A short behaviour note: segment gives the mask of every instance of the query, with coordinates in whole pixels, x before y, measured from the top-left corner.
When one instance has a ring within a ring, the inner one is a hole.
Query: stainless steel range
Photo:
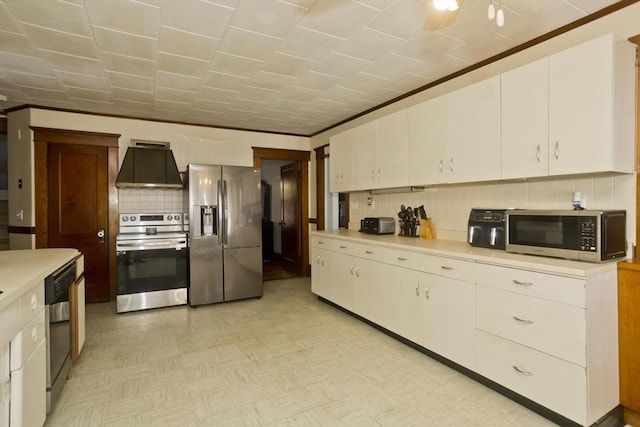
[[[188,245],[188,237],[184,227],[185,215],[181,213],[159,214],[120,214],[120,232],[116,241],[118,271],[117,272],[117,313],[154,308],[187,304],[188,269],[189,252]]]

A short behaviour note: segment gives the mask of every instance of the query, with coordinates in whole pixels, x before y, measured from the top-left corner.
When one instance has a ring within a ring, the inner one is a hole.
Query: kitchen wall
[[[564,178],[531,179],[523,181],[440,186],[426,189],[422,192],[401,193],[372,195],[367,192],[358,192],[350,194],[350,218],[349,229],[358,230],[360,226],[359,219],[367,216],[391,216],[397,221],[401,204],[413,207],[424,205],[428,215],[434,222],[438,238],[465,241],[468,216],[471,207],[482,207],[491,208],[512,207],[542,209],[571,209],[573,191],[581,191],[586,209],[625,209],[627,213],[627,241],[635,243],[635,174],[609,174]],[[374,207],[367,206],[368,197],[372,199]]]
[[[119,134],[119,159],[121,163],[131,139],[169,141],[179,169],[184,172],[188,163],[202,163],[253,166],[253,147],[263,147],[309,151],[309,138],[285,135],[224,129],[84,114],[29,108],[8,113],[8,137],[9,225],[19,227],[35,227],[33,168],[33,133],[29,126],[61,129]],[[139,212],[154,212],[183,211],[184,195],[180,190],[159,190],[119,189],[119,208],[122,213]],[[35,237],[31,235],[10,234],[11,249],[35,248]],[[22,180],[22,189],[17,187],[18,179]],[[24,212],[22,218],[16,216],[20,211]]]

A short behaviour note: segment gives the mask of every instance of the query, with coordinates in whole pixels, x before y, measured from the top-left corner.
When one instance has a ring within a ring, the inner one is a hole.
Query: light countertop
[[[76,249],[58,248],[52,248],[50,249],[13,250],[0,252],[0,290],[4,292],[0,296],[0,310],[7,306],[19,298],[22,293],[40,282],[44,284],[44,279],[66,263],[81,254]]]
[[[616,262],[600,263],[592,263],[529,255],[510,253],[500,250],[473,247],[466,242],[436,239],[431,240],[393,235],[371,235],[349,230],[333,230],[329,231],[312,231],[310,236],[346,239],[361,243],[378,245],[392,248],[475,261],[503,266],[577,277],[586,277],[616,268]]]

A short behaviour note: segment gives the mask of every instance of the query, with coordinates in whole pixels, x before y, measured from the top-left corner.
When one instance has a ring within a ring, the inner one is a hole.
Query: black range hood
[[[128,147],[116,181],[116,186],[120,188],[182,188],[183,184],[172,151],[161,143],[137,141],[134,146]]]

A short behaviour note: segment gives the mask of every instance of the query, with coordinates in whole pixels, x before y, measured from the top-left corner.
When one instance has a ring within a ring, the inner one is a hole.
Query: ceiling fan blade
[[[424,26],[424,30],[431,31],[439,30],[452,24],[455,20],[462,6],[464,0],[458,0],[458,7],[455,11],[445,10],[439,10],[435,8],[432,1],[428,0],[427,3],[427,17]]]

